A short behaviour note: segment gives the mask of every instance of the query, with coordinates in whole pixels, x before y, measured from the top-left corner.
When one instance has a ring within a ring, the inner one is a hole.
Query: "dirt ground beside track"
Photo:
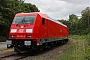
[[[37,55],[33,56],[29,56],[26,58],[22,60],[29,60],[27,59],[34,60],[60,60],[60,54],[64,53],[65,52],[70,48],[70,45],[72,41],[70,38],[69,42],[66,43],[66,44],[59,46],[53,48],[45,52],[37,54]]]

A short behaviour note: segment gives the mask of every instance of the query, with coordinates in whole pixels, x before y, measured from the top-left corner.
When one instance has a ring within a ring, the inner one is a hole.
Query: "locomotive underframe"
[[[66,43],[68,41],[68,37],[64,37],[62,38],[44,38],[38,39],[39,41],[39,45],[37,45],[37,40],[31,39],[33,40],[24,40],[20,39],[18,40],[14,40],[8,39],[7,42],[7,48],[11,48],[14,47],[14,51],[16,52],[27,51],[27,50],[30,51],[30,50],[38,48],[38,46],[43,46],[44,44],[44,46],[48,44],[50,45],[51,43],[55,43],[56,41],[56,43],[60,41],[64,41],[64,39]]]
[[[7,48],[11,48],[14,47],[15,51],[17,48],[18,51],[22,51],[34,48],[37,46],[37,42],[33,40],[19,40],[21,39],[17,40],[13,40],[9,39],[5,42],[7,42]]]

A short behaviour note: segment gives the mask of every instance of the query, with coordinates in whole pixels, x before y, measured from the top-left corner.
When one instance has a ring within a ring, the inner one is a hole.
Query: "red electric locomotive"
[[[39,46],[43,46],[41,45],[49,43],[51,42],[62,41],[68,41],[68,27],[65,25],[57,21],[50,18],[45,14],[43,14],[39,12],[33,12],[31,13],[20,13],[16,14],[13,20],[12,24],[10,28],[9,36],[6,42],[7,44],[7,48],[14,47],[14,51],[19,52],[27,50],[30,50]]]

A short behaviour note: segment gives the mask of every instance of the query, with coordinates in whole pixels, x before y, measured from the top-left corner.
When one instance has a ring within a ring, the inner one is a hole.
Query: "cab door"
[[[48,19],[45,19],[45,38],[48,38]]]
[[[42,24],[44,28],[44,38],[48,38],[48,20],[44,18],[42,18]]]

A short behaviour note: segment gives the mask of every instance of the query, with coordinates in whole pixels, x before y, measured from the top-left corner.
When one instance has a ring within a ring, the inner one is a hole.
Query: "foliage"
[[[88,30],[89,28],[90,30],[90,12],[89,14],[90,10],[88,7],[84,10],[82,10],[81,15],[82,15],[81,18],[78,18],[78,16],[74,14],[69,15],[69,20],[63,20],[65,21],[61,20],[57,20],[63,23],[68,26],[69,30],[70,35],[71,34],[74,34],[79,35],[86,34],[90,33]]]
[[[72,40],[70,47],[71,46],[68,51],[67,51],[64,53],[60,55],[60,60],[90,60],[90,46],[86,43],[88,43],[87,39],[87,35],[80,35],[82,36],[78,35],[72,35],[68,37],[73,39]]]
[[[1,36],[0,37],[0,42],[5,42],[6,40],[6,38]]]
[[[24,1],[22,0],[0,0],[0,36],[7,37],[8,35],[7,34],[9,31],[10,26],[14,16],[16,13],[27,12],[35,12],[39,11],[37,7],[36,6],[31,4],[32,3],[24,3]]]

